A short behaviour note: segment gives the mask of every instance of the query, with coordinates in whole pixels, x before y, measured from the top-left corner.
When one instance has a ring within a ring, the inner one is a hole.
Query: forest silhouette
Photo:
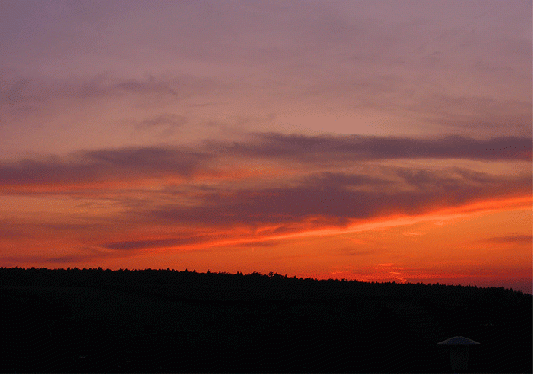
[[[454,336],[465,336],[481,343],[471,349],[468,370],[472,372],[532,372],[532,295],[501,287],[482,288],[471,286],[381,283],[289,277],[274,273],[236,274],[188,271],[161,270],[47,269],[0,268],[1,335],[3,340],[0,371],[5,372],[424,372],[451,372],[449,350],[436,343]]]

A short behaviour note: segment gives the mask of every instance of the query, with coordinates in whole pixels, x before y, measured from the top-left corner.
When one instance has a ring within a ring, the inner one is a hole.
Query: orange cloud
[[[335,236],[345,234],[388,229],[395,227],[408,226],[423,222],[440,222],[451,221],[471,216],[481,215],[497,210],[517,210],[530,208],[533,201],[531,196],[526,196],[519,198],[513,198],[490,200],[468,204],[453,208],[443,208],[431,212],[414,215],[397,214],[367,219],[350,220],[348,224],[341,226],[336,225],[323,220],[319,217],[309,217],[299,223],[294,223],[288,226],[264,224],[252,229],[243,225],[226,228],[190,228],[178,235],[171,227],[166,227],[166,234],[157,236],[140,236],[106,243],[104,247],[108,249],[123,250],[129,250],[158,249],[162,251],[202,249],[206,248],[239,246],[286,240],[298,238]],[[150,230],[150,225],[145,228]]]

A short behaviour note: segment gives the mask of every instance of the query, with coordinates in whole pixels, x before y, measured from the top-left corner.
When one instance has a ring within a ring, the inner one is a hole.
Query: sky
[[[532,10],[531,1],[238,1],[2,1],[0,8],[0,266],[7,267],[171,269],[236,273],[273,272],[290,276],[404,283],[436,283],[504,287],[532,293]]]

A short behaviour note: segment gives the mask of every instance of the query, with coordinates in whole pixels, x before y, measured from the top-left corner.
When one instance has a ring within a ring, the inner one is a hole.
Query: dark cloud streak
[[[362,219],[398,213],[407,214],[422,214],[440,207],[451,207],[485,199],[518,195],[522,196],[531,192],[531,176],[515,177],[516,178],[486,176],[486,183],[481,183],[464,175],[455,175],[448,173],[427,172],[419,173],[396,169],[397,176],[403,177],[405,185],[411,189],[402,188],[402,183],[384,180],[372,182],[368,180],[371,190],[355,190],[350,187],[359,185],[358,176],[353,176],[353,182],[347,175],[327,173],[323,175],[324,184],[318,175],[295,187],[242,190],[229,194],[225,191],[214,192],[204,197],[201,203],[193,208],[174,205],[162,205],[157,208],[143,212],[135,212],[136,215],[143,215],[146,220],[170,224],[172,223],[228,227],[236,225],[259,226],[263,224],[291,224],[308,220],[316,220],[318,225],[325,224],[343,226],[351,219]],[[386,191],[382,188],[387,185],[394,186],[393,190]]]
[[[508,235],[510,236],[505,236],[493,237],[489,239],[485,240],[488,242],[493,243],[525,243],[525,244],[529,243],[529,244],[533,243],[533,237],[530,235]]]
[[[206,237],[186,237],[182,238],[170,238],[166,239],[146,240],[142,240],[122,241],[106,243],[104,247],[108,249],[123,250],[131,250],[151,248],[165,247],[178,246],[188,244],[192,244],[206,241]]]
[[[497,160],[531,160],[532,139],[523,137],[501,137],[484,140],[480,140],[459,136],[451,136],[434,139],[420,139],[400,137],[385,137],[352,135],[342,136],[332,136],[328,135],[310,136],[291,134],[267,133],[253,135],[254,139],[247,143],[235,143],[225,148],[226,153],[233,153],[249,157],[280,159],[279,158],[293,159],[305,162],[315,162],[321,160],[326,156],[340,160],[350,160],[419,159],[446,159]]]
[[[238,142],[207,142],[195,149],[172,147],[149,147],[95,150],[78,152],[62,158],[56,156],[38,160],[27,159],[16,162],[0,163],[0,186],[16,186],[60,184],[66,188],[70,185],[85,183],[96,183],[114,181],[133,181],[137,179],[170,176],[192,178],[195,174],[209,170],[209,163],[232,157],[238,165],[238,159],[274,160],[282,163],[289,162],[338,165],[347,162],[362,162],[372,160],[417,159],[460,159],[494,161],[498,160],[521,161],[531,161],[532,139],[522,137],[504,137],[481,140],[456,136],[434,139],[418,139],[394,137],[344,136],[335,136],[323,135],[318,136],[290,135],[275,133],[253,134],[251,140]],[[337,174],[334,179],[335,183],[376,183],[376,179],[368,176],[346,176],[343,182]],[[401,176],[423,184],[423,170],[416,175],[406,174]],[[466,175],[467,171],[463,171],[463,177],[473,179],[486,177],[483,175]],[[321,181],[326,184],[332,182],[324,175]],[[152,120],[158,123],[168,118],[157,118]],[[441,179],[439,183],[447,183]]]
[[[148,177],[161,177],[167,175],[186,177],[190,177],[206,163],[210,157],[207,153],[200,153],[189,150],[151,147],[144,148],[131,148],[78,152],[65,159],[54,157],[42,160],[24,160],[16,162],[0,164],[0,185],[15,186],[33,185],[38,186],[53,184],[65,186],[72,184],[94,183],[125,180],[124,181]]]

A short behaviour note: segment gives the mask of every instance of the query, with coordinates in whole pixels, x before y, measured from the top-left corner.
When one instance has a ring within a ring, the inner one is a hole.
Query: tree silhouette
[[[4,340],[13,342],[2,353],[1,371],[154,372],[234,371],[427,372],[449,371],[449,357],[444,357],[437,342],[456,335],[468,336],[482,343],[470,356],[469,366],[472,370],[490,372],[531,372],[531,328],[532,296],[507,289],[416,284],[372,283],[337,280],[319,280],[283,276],[274,272],[243,274],[145,269],[141,270],[75,269],[0,268],[1,327]]]

